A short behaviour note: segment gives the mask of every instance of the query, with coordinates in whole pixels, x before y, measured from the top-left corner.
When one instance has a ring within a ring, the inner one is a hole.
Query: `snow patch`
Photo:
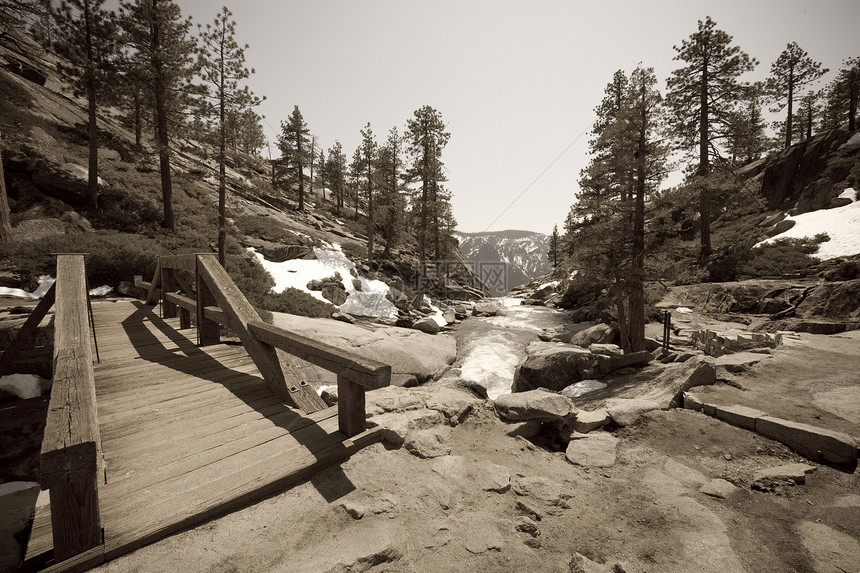
[[[786,218],[795,221],[795,225],[785,232],[755,244],[755,247],[771,243],[782,238],[811,238],[820,233],[827,233],[831,240],[819,244],[819,251],[812,256],[824,260],[860,253],[860,201],[855,200],[854,189],[850,188],[845,190],[840,197],[852,198],[853,203],[837,208],[820,210]]]
[[[54,283],[56,279],[46,275],[44,275],[39,277],[39,286],[31,293],[20,289],[4,287],[0,287],[0,296],[14,297],[35,300],[41,299],[47,292]]]
[[[677,307],[676,310],[678,313],[685,314],[689,314],[693,312],[693,310],[687,307]]]
[[[278,263],[266,260],[264,256],[252,248],[248,248],[275,280],[274,292],[279,293],[291,287],[305,292],[324,302],[330,302],[322,296],[321,291],[310,291],[306,285],[313,280],[321,280],[333,276],[336,272],[340,274],[348,296],[346,302],[339,307],[339,311],[355,315],[382,318],[397,318],[397,309],[386,297],[390,288],[382,281],[358,277],[362,290],[356,289],[352,282],[353,274],[357,274],[355,264],[345,256],[338,245],[333,245],[331,249],[314,247],[315,260],[293,259]]]
[[[33,398],[41,395],[41,389],[40,387],[41,377],[31,374],[12,374],[0,377],[0,388],[23,399]]]
[[[89,294],[90,296],[99,297],[106,296],[112,292],[113,288],[107,285],[102,286],[90,289]]]

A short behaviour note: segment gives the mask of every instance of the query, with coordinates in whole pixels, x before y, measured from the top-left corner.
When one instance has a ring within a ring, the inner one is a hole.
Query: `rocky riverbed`
[[[712,572],[854,571],[860,558],[860,482],[855,468],[812,460],[777,440],[703,412],[657,404],[633,410],[636,390],[646,369],[608,380],[606,389],[573,399],[540,391],[534,396],[499,395],[495,401],[477,396],[468,384],[441,387],[438,383],[469,371],[469,359],[484,337],[493,348],[506,348],[491,330],[482,336],[482,325],[494,324],[488,318],[466,320],[457,331],[459,355],[435,386],[415,388],[394,387],[368,393],[369,422],[385,428],[386,439],[306,483],[256,505],[155,544],[100,567],[99,571],[159,570],[395,572],[416,571],[697,571]],[[860,433],[856,404],[860,404],[860,332],[827,336],[806,334],[788,338],[763,359],[731,372],[723,368],[715,384],[694,389],[704,403],[752,407],[773,416],[855,437]],[[498,383],[514,361],[510,358],[492,373]],[[527,316],[517,309],[504,320],[511,324]],[[538,322],[558,318],[538,310]],[[531,337],[516,332],[518,345]]]

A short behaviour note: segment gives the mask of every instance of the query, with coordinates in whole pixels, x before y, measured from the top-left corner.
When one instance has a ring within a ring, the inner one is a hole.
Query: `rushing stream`
[[[486,388],[489,398],[494,399],[500,395],[510,392],[516,365],[525,358],[528,344],[539,340],[538,335],[543,329],[571,323],[566,313],[544,307],[526,306],[520,304],[520,299],[512,298],[495,299],[504,309],[504,315],[489,317],[471,317],[457,326],[453,333],[457,340],[457,359],[449,373],[438,382],[444,384],[455,377],[475,382]]]

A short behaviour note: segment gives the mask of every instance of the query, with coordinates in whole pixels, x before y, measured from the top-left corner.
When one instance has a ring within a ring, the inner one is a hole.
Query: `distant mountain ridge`
[[[512,289],[552,270],[547,256],[549,236],[538,232],[522,230],[506,230],[502,231],[480,232],[475,233],[455,232],[454,235],[460,243],[460,252],[464,259],[475,264],[475,270],[490,289],[492,296],[500,296]]]

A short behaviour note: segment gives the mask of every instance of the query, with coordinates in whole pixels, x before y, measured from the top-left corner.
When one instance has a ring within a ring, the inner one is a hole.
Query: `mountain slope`
[[[509,290],[551,270],[547,255],[549,248],[549,236],[539,233],[530,231],[509,230],[483,233],[454,233],[460,244],[460,252],[465,260],[474,263],[476,272],[490,288],[493,295],[498,296],[505,294]]]

